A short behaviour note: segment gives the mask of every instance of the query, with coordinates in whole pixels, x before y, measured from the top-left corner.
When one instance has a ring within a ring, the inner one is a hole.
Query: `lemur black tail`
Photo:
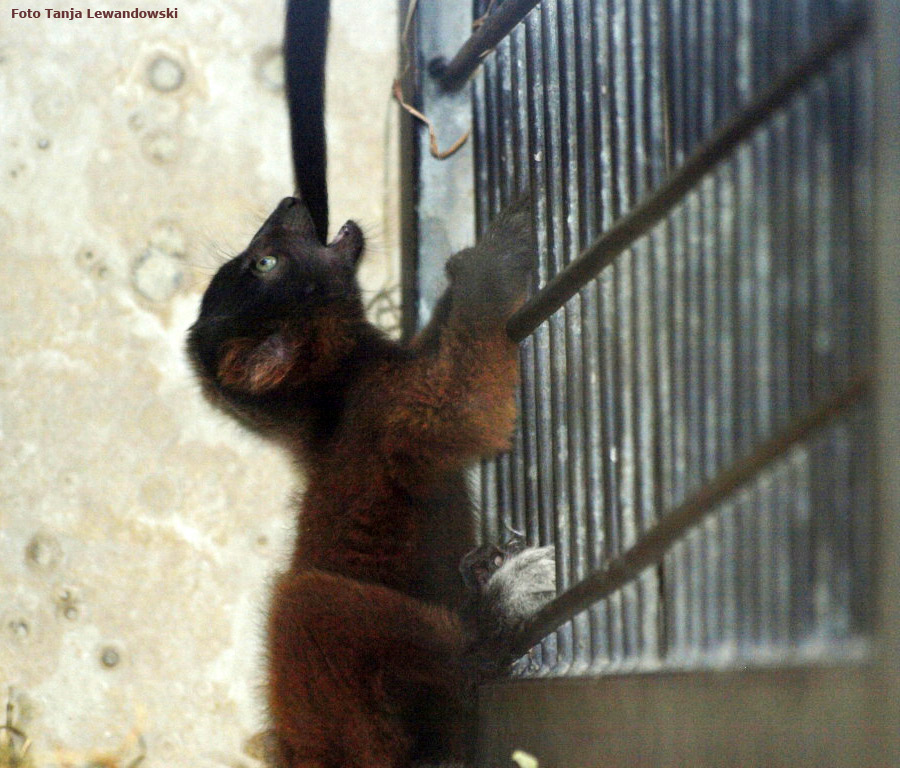
[[[328,233],[328,203],[326,173],[326,146],[324,116],[325,58],[329,11],[329,0],[288,0],[284,44],[286,90],[290,121],[295,185],[310,211],[318,237],[324,244]]]

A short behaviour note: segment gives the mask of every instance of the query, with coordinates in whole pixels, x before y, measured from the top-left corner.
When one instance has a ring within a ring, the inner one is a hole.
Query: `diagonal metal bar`
[[[477,30],[463,45],[451,61],[447,63],[440,59],[431,63],[429,71],[438,81],[441,88],[446,91],[455,91],[465,84],[487,54],[538,4],[539,0],[506,0],[499,8],[488,16]]]
[[[867,27],[867,16],[861,12],[857,12],[835,28],[824,41],[813,48],[788,72],[763,93],[734,116],[692,155],[666,182],[615,223],[551,280],[523,307],[509,321],[506,329],[513,340],[520,341],[526,337],[633,243],[670,212],[701,179],[745,140],[774,112],[786,104],[809,80],[828,66],[834,56],[852,46],[864,33]]]
[[[514,645],[515,655],[519,657],[564,623],[592,605],[615,592],[633,580],[648,567],[658,563],[667,550],[691,528],[699,523],[722,502],[766,467],[859,400],[870,390],[871,375],[861,374],[851,380],[850,384],[814,409],[783,432],[759,447],[754,452],[725,471],[683,503],[661,516],[658,523],[652,528],[629,550],[615,558],[553,600],[525,625]]]

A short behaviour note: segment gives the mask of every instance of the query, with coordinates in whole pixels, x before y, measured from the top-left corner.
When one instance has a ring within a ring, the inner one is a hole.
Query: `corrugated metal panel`
[[[691,191],[667,217],[631,246],[523,342],[522,417],[513,455],[483,464],[481,480],[485,538],[497,539],[507,526],[525,528],[532,543],[556,542],[561,592],[636,543],[657,519],[864,370],[868,357],[865,257],[869,215],[869,56],[864,46],[840,56]],[[476,200],[479,229],[514,195],[530,187],[534,196],[540,248],[539,282],[544,285],[615,221],[656,189],[737,111],[748,104],[853,8],[845,2],[667,2],[546,0],[499,44],[474,79]],[[869,499],[864,407],[796,447],[688,534],[656,567],[560,629],[537,674],[570,674],[664,664],[685,665],[758,654],[778,659],[803,647],[837,649],[866,633]]]

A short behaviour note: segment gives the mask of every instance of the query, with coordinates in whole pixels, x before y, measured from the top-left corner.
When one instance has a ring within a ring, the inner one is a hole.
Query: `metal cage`
[[[428,156],[427,140],[406,124],[406,298],[408,331],[433,307],[445,255],[475,237],[508,201],[527,190],[534,200],[540,255],[538,292],[508,327],[522,343],[521,417],[512,453],[483,463],[476,475],[485,540],[497,540],[507,527],[526,531],[530,542],[556,544],[559,594],[522,636],[522,652],[534,645],[522,680],[487,686],[482,692],[482,751],[485,764],[504,764],[514,746],[529,749],[551,765],[893,765],[898,761],[873,715],[872,692],[891,676],[883,649],[889,640],[884,553],[894,515],[883,470],[897,454],[883,428],[896,416],[882,393],[890,390],[889,291],[897,244],[883,236],[885,201],[896,197],[895,148],[896,61],[887,61],[894,4],[815,0],[511,0],[465,8],[435,0],[420,0],[412,6],[410,88],[448,142],[471,125],[474,139],[449,161]]]

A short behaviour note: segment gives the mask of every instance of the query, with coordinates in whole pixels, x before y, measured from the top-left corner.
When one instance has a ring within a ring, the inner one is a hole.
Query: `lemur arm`
[[[412,345],[415,356],[389,372],[391,397],[383,410],[381,450],[409,480],[427,481],[432,473],[458,470],[477,457],[506,449],[514,425],[518,356],[517,345],[509,339],[505,329],[508,318],[526,299],[530,272],[536,259],[530,209],[524,201],[510,207],[494,221],[479,244],[455,255],[446,264],[450,285],[438,305],[433,320]]]

